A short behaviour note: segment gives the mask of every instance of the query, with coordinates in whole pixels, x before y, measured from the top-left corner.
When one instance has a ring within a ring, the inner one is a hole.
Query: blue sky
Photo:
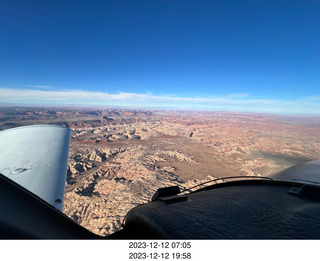
[[[70,104],[120,106],[187,108],[259,112],[320,114],[320,1],[306,0],[193,0],[98,1],[38,0],[13,0],[0,2],[0,103],[29,104]]]

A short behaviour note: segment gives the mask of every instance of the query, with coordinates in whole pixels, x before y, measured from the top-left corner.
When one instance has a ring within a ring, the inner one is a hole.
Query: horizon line
[[[320,117],[320,114],[301,113],[285,112],[261,112],[257,111],[235,110],[221,110],[209,108],[186,108],[164,107],[160,107],[140,106],[140,107],[120,105],[104,105],[82,104],[34,104],[28,103],[24,104],[22,103],[18,104],[12,103],[0,103],[0,107],[21,107],[32,108],[36,107],[41,108],[65,108],[63,107],[72,108],[96,108],[103,109],[101,108],[114,109],[120,109],[143,110],[151,110],[174,111],[203,111],[207,112],[226,113],[252,114],[273,115],[297,116],[303,116]]]

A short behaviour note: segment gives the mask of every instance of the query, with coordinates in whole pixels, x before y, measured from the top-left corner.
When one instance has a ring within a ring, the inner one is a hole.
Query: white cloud
[[[305,100],[312,101],[320,101],[320,96],[314,96],[310,97],[306,97]]]
[[[235,94],[230,94],[226,97],[233,98],[242,98],[247,97],[250,95],[247,93],[233,93]]]
[[[44,89],[53,88],[56,86],[46,85],[26,85],[24,86],[30,87]]]
[[[106,105],[148,107],[160,107],[183,108],[204,109],[257,112],[286,113],[320,114],[320,100],[315,97],[303,98],[292,101],[273,99],[250,99],[249,94],[230,94],[223,97],[214,97],[210,98],[200,97],[181,97],[169,95],[154,95],[150,93],[133,93],[121,92],[116,94],[112,94],[104,92],[97,92],[81,90],[64,90],[60,91],[44,90],[18,89],[0,88],[0,102],[11,103],[32,104],[55,105],[63,104],[75,105],[79,104],[84,105]]]

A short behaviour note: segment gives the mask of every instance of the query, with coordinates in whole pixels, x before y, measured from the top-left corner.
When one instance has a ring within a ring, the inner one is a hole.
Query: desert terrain
[[[91,107],[15,107],[0,107],[0,130],[26,125],[41,124],[54,124],[71,128],[72,133],[70,145],[64,206],[64,213],[76,222],[97,234],[105,236],[119,230],[126,213],[132,208],[140,204],[148,202],[158,188],[175,185],[185,189],[215,178],[231,176],[267,176],[303,162],[320,158],[320,116],[299,116],[230,112],[196,111]]]

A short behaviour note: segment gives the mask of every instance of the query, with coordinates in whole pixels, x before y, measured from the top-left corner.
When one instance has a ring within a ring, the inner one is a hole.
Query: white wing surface
[[[291,167],[279,173],[274,174],[269,176],[273,179],[276,180],[282,180],[296,182],[300,182],[305,184],[314,185],[320,185],[320,160],[314,160],[308,162]]]
[[[63,205],[65,186],[67,166],[70,137],[70,129],[53,125],[33,125],[29,126],[21,127],[0,131],[0,173],[4,175],[35,194],[55,207],[62,211]]]

